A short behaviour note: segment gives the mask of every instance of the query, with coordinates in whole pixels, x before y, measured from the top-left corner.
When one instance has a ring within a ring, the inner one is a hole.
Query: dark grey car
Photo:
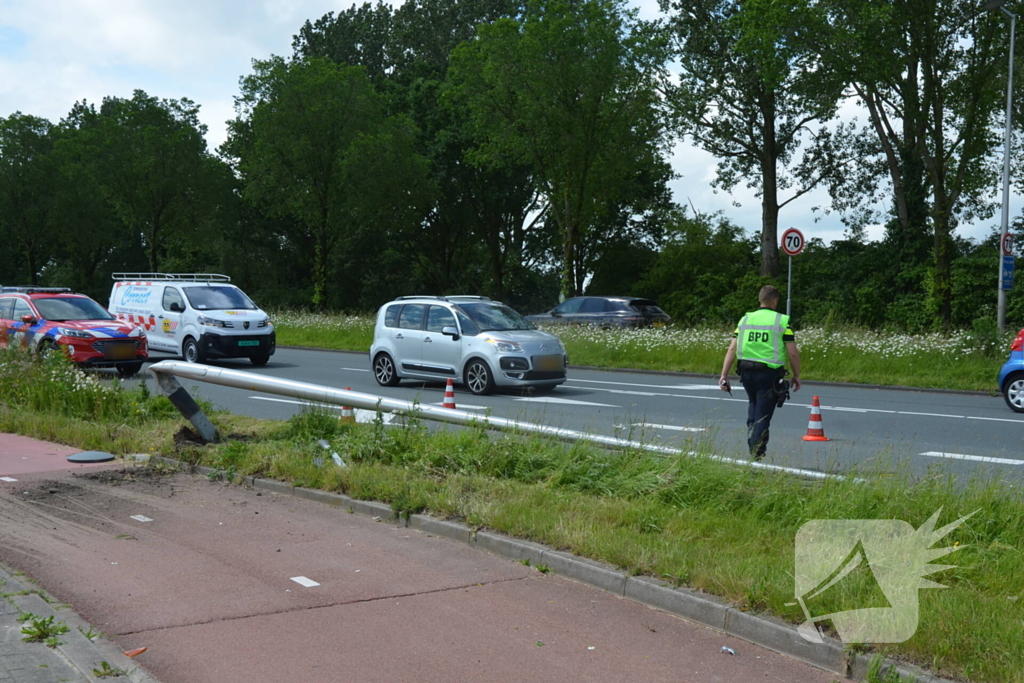
[[[671,318],[651,299],[623,296],[585,296],[570,298],[544,314],[526,316],[527,320],[536,324],[585,324],[603,327],[662,327],[671,322]]]

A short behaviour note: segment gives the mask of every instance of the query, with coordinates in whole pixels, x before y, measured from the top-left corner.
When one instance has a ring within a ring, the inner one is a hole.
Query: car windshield
[[[532,330],[537,328],[518,313],[505,305],[492,303],[463,303],[458,307],[472,320],[481,331]]]
[[[214,286],[183,287],[191,307],[197,310],[226,310],[230,309],[253,310],[257,309],[256,305],[240,290],[234,287]]]
[[[33,303],[44,320],[56,322],[82,320],[111,320],[115,318],[96,302],[86,297],[49,297],[34,299]]]

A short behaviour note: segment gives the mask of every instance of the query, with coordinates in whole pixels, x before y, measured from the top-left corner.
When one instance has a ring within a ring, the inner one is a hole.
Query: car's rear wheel
[[[139,373],[144,363],[140,361],[135,362],[119,363],[115,366],[119,376],[124,377],[130,377]]]
[[[1008,406],[1015,412],[1024,413],[1024,373],[1016,373],[1008,378],[1004,386],[1003,396]]]
[[[475,395],[487,395],[493,392],[495,387],[493,376],[487,363],[480,359],[473,359],[467,364],[465,372],[465,383],[470,390]]]
[[[386,353],[381,353],[374,359],[373,368],[374,375],[378,383],[382,386],[395,386],[399,383],[400,379],[397,374],[393,359]]]
[[[189,337],[184,340],[182,351],[183,358],[190,363],[201,363],[206,360],[205,356],[202,352],[197,342],[193,338]]]

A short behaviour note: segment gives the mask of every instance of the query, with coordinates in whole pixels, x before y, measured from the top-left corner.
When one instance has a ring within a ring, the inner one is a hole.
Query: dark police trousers
[[[747,424],[748,434],[748,445],[751,455],[760,460],[765,457],[769,435],[769,426],[777,404],[776,383],[781,375],[782,369],[772,369],[759,363],[762,369],[744,369],[745,361],[741,361],[740,370],[740,378],[749,400]]]

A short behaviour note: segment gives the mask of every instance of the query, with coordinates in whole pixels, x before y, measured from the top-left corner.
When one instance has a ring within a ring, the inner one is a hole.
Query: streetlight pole
[[[1009,197],[1010,175],[1011,129],[1014,53],[1015,29],[1016,15],[1004,7],[1006,0],[990,0],[981,8],[986,11],[1000,10],[1010,18],[1010,47],[1005,120],[1003,177],[1001,223],[1001,235],[999,251],[999,273],[997,318],[999,333],[1003,332],[1005,326],[1006,304],[1006,293],[1002,286],[1003,254],[1002,250],[1003,240],[1009,231]]]

